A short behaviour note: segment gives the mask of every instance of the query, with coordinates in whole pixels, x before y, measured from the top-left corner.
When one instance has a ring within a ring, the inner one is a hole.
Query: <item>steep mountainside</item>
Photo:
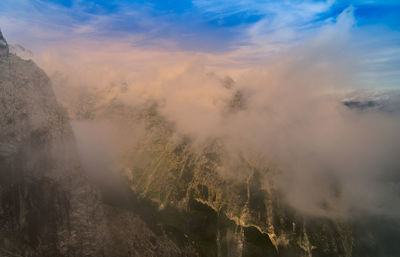
[[[98,101],[87,102],[83,101],[81,105],[75,105],[71,115],[86,122],[104,121],[129,130],[142,126],[143,130],[123,154],[119,164],[121,173],[124,177],[126,191],[133,196],[129,203],[122,204],[131,206],[140,217],[148,224],[155,224],[164,231],[178,245],[194,248],[202,256],[354,256],[354,240],[351,226],[344,221],[325,218],[305,217],[288,206],[274,183],[274,178],[279,169],[266,165],[255,156],[251,157],[243,153],[232,155],[225,148],[223,140],[212,139],[199,145],[187,137],[177,135],[174,130],[174,124],[166,121],[158,111],[158,103],[149,101],[143,108],[128,106],[119,101],[118,96],[107,102],[102,101],[100,93]],[[138,205],[143,210],[137,211]],[[155,231],[154,226],[148,225]]]
[[[137,215],[126,210],[104,204],[98,190],[93,187],[84,175],[76,149],[73,133],[65,112],[57,102],[48,76],[31,61],[26,61],[9,52],[7,43],[0,32],[0,241],[0,256],[136,256],[191,256],[190,252],[184,253],[161,233],[155,235]]]
[[[74,150],[74,143],[71,128],[63,110],[57,103],[47,76],[32,61],[24,61],[15,55],[9,54],[7,48],[3,48],[3,52],[0,58],[0,98],[0,133],[1,145],[0,163],[1,177],[0,192],[1,206],[0,210],[1,234],[1,248],[2,254],[19,254],[25,256],[50,255],[54,256],[63,255],[91,255],[98,254],[101,249],[98,244],[105,239],[102,227],[103,213],[100,206],[99,196],[89,185],[83,176],[77,156]]]
[[[211,140],[203,145],[195,147],[189,138],[174,139],[171,126],[158,115],[155,106],[142,116],[145,121],[147,134],[126,156],[127,167],[124,172],[131,183],[131,188],[144,198],[153,200],[160,206],[162,215],[166,215],[165,224],[174,233],[180,232],[197,241],[195,246],[203,256],[352,256],[353,239],[350,227],[343,222],[322,218],[308,218],[302,216],[285,204],[283,197],[276,188],[273,180],[276,170],[271,167],[262,166],[255,158],[250,158],[243,153],[233,157],[226,154],[223,143],[218,140]],[[223,176],[225,167],[229,167],[229,176]],[[176,220],[169,218],[170,212],[175,212]]]

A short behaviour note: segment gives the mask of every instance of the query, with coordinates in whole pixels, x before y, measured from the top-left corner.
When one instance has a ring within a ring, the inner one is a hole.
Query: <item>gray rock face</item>
[[[125,210],[105,205],[98,190],[93,187],[84,174],[76,148],[74,136],[65,111],[58,103],[52,89],[51,84],[46,74],[31,61],[25,61],[13,54],[8,54],[8,47],[1,35],[0,76],[0,257],[15,256],[43,257],[70,256],[183,256],[180,249],[162,234],[156,236],[136,215]],[[129,252],[119,248],[129,246]]]
[[[78,156],[75,154],[73,133],[63,109],[58,105],[49,80],[43,71],[30,61],[25,61],[14,55],[8,55],[8,46],[3,44],[0,59],[0,196],[0,256],[96,256],[102,249],[101,244],[106,238],[102,221],[104,219],[99,195],[89,184],[83,175]],[[0,42],[6,42],[2,36]]]
[[[9,51],[8,45],[0,29],[0,56],[4,56],[8,55]]]

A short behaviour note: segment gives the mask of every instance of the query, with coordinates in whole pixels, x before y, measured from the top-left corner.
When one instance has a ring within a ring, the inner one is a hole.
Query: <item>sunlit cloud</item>
[[[346,215],[354,207],[364,210],[381,212],[399,216],[398,197],[390,190],[386,190],[386,183],[375,182],[377,177],[389,175],[379,169],[383,166],[398,167],[398,161],[394,156],[400,145],[397,135],[400,125],[397,118],[376,113],[356,114],[346,109],[333,95],[365,86],[375,89],[400,86],[400,28],[394,19],[378,19],[371,9],[381,8],[389,17],[398,6],[393,1],[381,6],[378,2],[348,1],[182,1],[177,4],[161,1],[115,1],[108,3],[101,1],[23,1],[5,0],[0,3],[0,25],[10,43],[19,43],[33,51],[35,60],[51,78],[59,101],[69,108],[75,105],[81,95],[99,96],[98,106],[116,100],[130,107],[142,106],[149,100],[160,102],[160,115],[176,125],[176,133],[201,141],[211,137],[227,139],[227,146],[236,151],[260,152],[279,164],[284,171],[281,184],[285,184],[287,200],[301,211],[325,214],[317,203],[329,194],[330,178],[335,179],[341,186],[344,201],[337,206],[336,215]],[[226,116],[226,106],[238,91],[247,101],[246,109]],[[234,78],[230,89],[220,85],[227,78]],[[370,187],[377,187],[376,193],[364,198]],[[389,199],[383,208],[379,208],[380,200]],[[377,20],[373,25],[367,22],[368,17]]]

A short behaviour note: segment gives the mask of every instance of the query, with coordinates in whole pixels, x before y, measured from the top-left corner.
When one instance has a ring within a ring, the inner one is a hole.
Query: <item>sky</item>
[[[8,20],[25,21],[35,27],[45,26],[55,28],[61,27],[70,33],[78,33],[93,37],[101,37],[106,36],[123,37],[129,35],[142,35],[141,40],[136,44],[146,44],[157,39],[171,40],[184,49],[203,51],[225,51],[243,44],[249,44],[252,40],[252,36],[260,34],[278,36],[270,41],[295,41],[326,23],[332,22],[342,11],[350,6],[354,7],[354,15],[358,26],[378,26],[384,29],[399,31],[400,27],[400,19],[396,17],[400,10],[400,3],[396,1],[270,1],[249,0],[231,1],[224,0],[210,1],[204,0],[154,1],[128,1],[124,0],[110,1],[58,0],[3,0],[0,4],[0,11],[2,18]]]
[[[396,0],[380,1],[356,1],[346,0],[308,1],[296,0],[280,1],[240,0],[236,1],[220,0],[213,1],[209,0],[152,0],[148,1],[136,0],[93,1],[85,0],[1,0],[0,5],[0,26],[10,43],[18,43],[36,52],[40,52],[52,45],[65,43],[73,39],[99,41],[112,40],[125,43],[133,47],[203,54],[219,55],[235,53],[231,60],[237,64],[247,65],[251,63],[258,63],[270,57],[307,42],[324,27],[334,24],[340,14],[346,10],[351,10],[354,20],[351,47],[356,52],[363,48],[364,83],[369,86],[396,87],[400,84],[400,17],[400,2]]]

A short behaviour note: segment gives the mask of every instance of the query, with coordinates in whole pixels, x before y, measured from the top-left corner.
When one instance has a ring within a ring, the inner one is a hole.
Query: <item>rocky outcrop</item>
[[[278,189],[274,179],[279,170],[245,152],[234,153],[225,147],[223,139],[215,138],[203,143],[193,142],[190,138],[178,134],[174,129],[174,124],[164,118],[157,102],[148,102],[142,107],[131,107],[118,100],[118,94],[109,101],[103,101],[109,95],[109,91],[90,96],[91,101],[82,101],[81,105],[71,104],[70,112],[75,118],[88,121],[97,120],[114,124],[118,127],[138,132],[138,127],[143,127],[143,131],[123,153],[118,165],[129,184],[127,190],[136,196],[138,202],[132,209],[154,232],[161,230],[177,245],[195,250],[199,256],[238,256],[242,257],[257,256],[305,256],[354,256],[352,226],[344,221],[325,218],[305,217],[286,204],[283,196]],[[233,97],[224,111],[229,115],[246,108],[246,102],[239,90]]]
[[[304,257],[319,256],[352,256],[353,237],[350,226],[342,221],[325,218],[305,217],[288,206],[274,184],[274,176],[277,171],[272,167],[264,166],[254,158],[249,158],[243,153],[233,157],[225,151],[223,142],[219,140],[211,140],[203,145],[194,146],[190,139],[184,138],[180,140],[173,139],[173,130],[153,109],[143,116],[147,127],[143,142],[138,144],[126,158],[131,167],[125,170],[126,175],[130,180],[132,189],[143,197],[158,203],[161,209],[173,209],[184,213],[181,221],[166,224],[197,242],[195,246],[201,256],[238,256],[242,257],[257,256],[300,256]],[[186,223],[187,227],[182,227],[180,223]],[[180,219],[178,214],[175,219]]]
[[[50,82],[45,73],[41,70],[31,61],[25,61],[14,55],[8,53],[8,47],[3,37],[1,37],[2,49],[0,60],[0,204],[0,251],[3,256],[90,256],[100,255],[102,248],[102,244],[106,239],[104,218],[99,195],[85,179],[75,150],[73,134],[64,110],[59,105],[52,90]]]
[[[2,32],[1,31],[0,29],[0,57],[5,56],[7,56],[9,52],[9,50],[7,42],[3,36]]]

